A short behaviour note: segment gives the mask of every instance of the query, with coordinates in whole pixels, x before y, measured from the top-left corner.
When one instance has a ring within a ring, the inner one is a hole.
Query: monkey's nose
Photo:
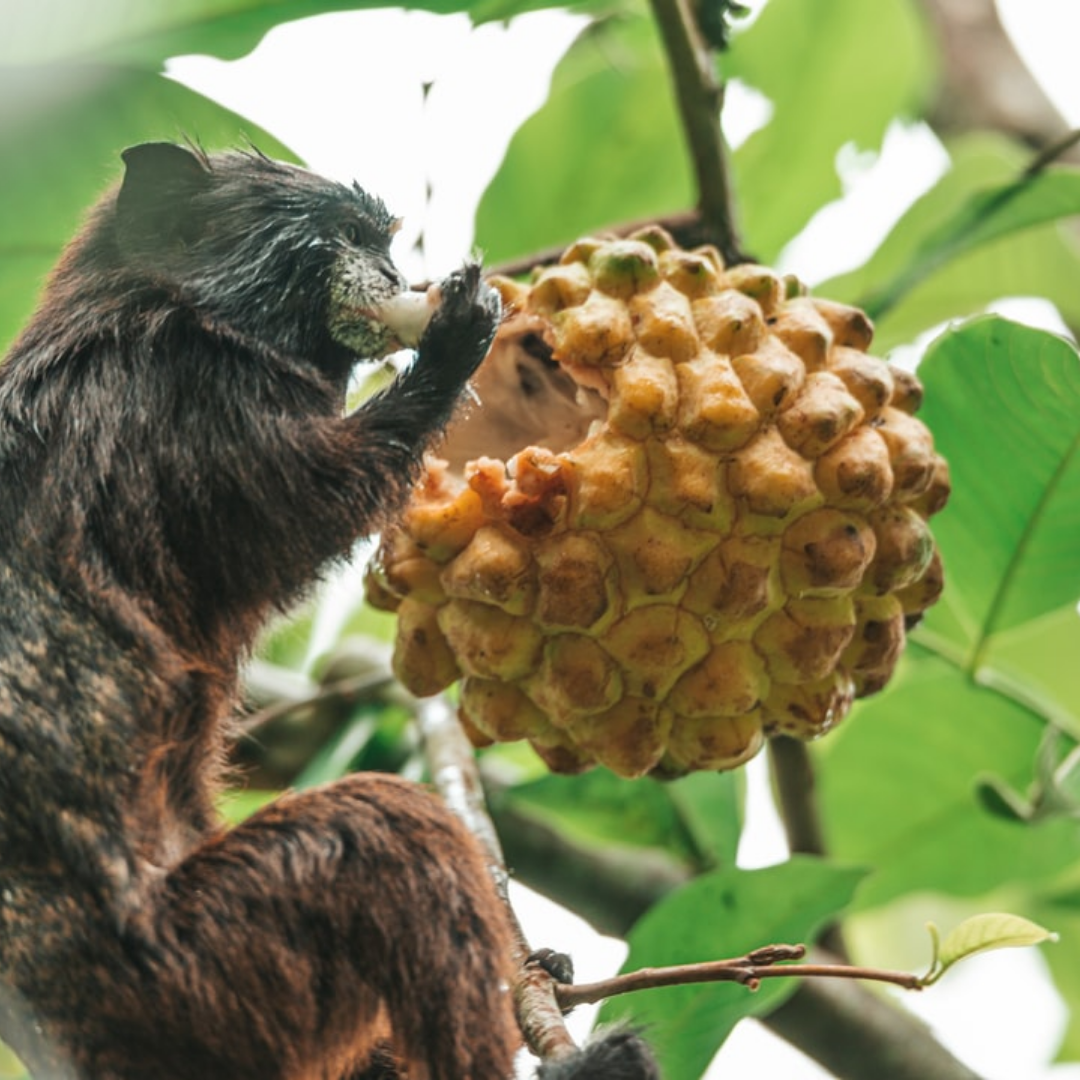
[[[394,287],[395,291],[405,291],[407,287],[407,282],[400,272],[390,262],[384,262],[379,264],[379,271],[386,280]]]

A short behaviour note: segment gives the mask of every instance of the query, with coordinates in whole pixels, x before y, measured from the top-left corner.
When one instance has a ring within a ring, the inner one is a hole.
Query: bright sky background
[[[583,23],[560,12],[541,12],[518,18],[508,27],[489,25],[471,31],[466,19],[388,9],[320,17],[273,30],[252,56],[232,64],[197,56],[172,62],[169,73],[264,126],[303,157],[313,169],[377,191],[406,222],[394,255],[411,279],[436,276],[455,266],[471,247],[474,206],[499,164],[509,135],[544,100],[551,69]],[[1010,950],[972,959],[931,991],[904,999],[957,1055],[989,1080],[1080,1080],[1080,1066],[1050,1068],[1048,1063],[1065,1019],[1062,1006],[1048,985],[1037,952]],[[863,261],[905,206],[933,183],[946,165],[945,156],[928,130],[893,129],[877,162],[848,176],[846,198],[823,212],[785,254],[784,265],[812,283]],[[1080,78],[1076,51],[1080,35],[1080,0],[998,0],[1003,19],[1030,65],[1071,125],[1080,125]],[[621,943],[597,938],[583,923],[538,898],[519,896],[517,903],[531,941],[574,952],[580,982],[606,977],[617,968],[625,951]],[[750,1022],[729,1040],[712,1068],[715,1079],[745,1076],[822,1080],[828,1074]],[[749,833],[739,858],[748,867],[784,858],[782,836],[767,800],[761,759],[753,764]],[[761,104],[751,93],[732,93],[725,125],[735,143],[765,119]],[[1016,316],[1053,322],[1053,314],[1026,305],[1008,309]],[[583,1009],[573,1017],[576,1034],[586,1031],[591,1011]],[[424,257],[410,249],[423,230]],[[433,84],[426,100],[421,90],[425,81]]]

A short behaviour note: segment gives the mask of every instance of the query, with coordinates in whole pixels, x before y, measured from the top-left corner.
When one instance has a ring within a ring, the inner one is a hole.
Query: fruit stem
[[[687,145],[692,158],[698,189],[698,209],[705,232],[720,250],[726,264],[733,265],[748,261],[743,253],[735,221],[733,190],[730,175],[728,152],[719,122],[724,99],[724,86],[715,75],[711,53],[704,40],[687,0],[649,0],[662,37],[668,58]]]

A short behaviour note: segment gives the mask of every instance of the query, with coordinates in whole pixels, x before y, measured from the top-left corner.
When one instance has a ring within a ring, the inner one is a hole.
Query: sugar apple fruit
[[[373,604],[397,612],[396,674],[415,694],[429,695],[460,679],[460,717],[475,745],[526,738],[553,770],[572,773],[600,762],[624,777],[734,768],[756,754],[769,734],[817,737],[845,717],[854,699],[882,689],[894,670],[909,626],[942,591],[942,566],[926,521],[948,499],[948,470],[915,412],[923,392],[915,376],[867,354],[873,326],[857,309],[805,295],[796,282],[754,264],[725,268],[714,248],[683,250],[655,226],[625,239],[582,239],[528,285],[496,278],[509,315],[474,383],[477,402],[456,421],[422,479],[401,521],[386,532],[366,583]]]

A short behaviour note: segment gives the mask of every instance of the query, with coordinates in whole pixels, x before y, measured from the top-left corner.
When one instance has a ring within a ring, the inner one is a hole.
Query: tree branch
[[[987,129],[1002,131],[1038,150],[1063,138],[1069,126],[1022,60],[1000,21],[994,0],[922,0],[922,5],[934,29],[941,53],[939,90],[927,116],[932,127],[941,134]],[[1063,159],[1080,163],[1080,150],[1074,144]]]
[[[482,844],[487,854],[490,869],[497,889],[511,916],[518,939],[519,954],[518,961],[523,964],[531,951],[509,901],[508,878],[502,847],[486,807],[473,749],[458,724],[454,710],[443,694],[417,702],[416,719],[423,742],[424,754],[431,780],[447,805]]]
[[[780,1008],[762,1020],[765,1026],[845,1080],[959,1080],[981,1079],[943,1048],[921,1021],[855,982],[825,980],[805,984]],[[661,897],[692,877],[689,872],[671,868],[667,885],[659,878],[626,886],[625,868],[601,857],[599,849],[580,849],[557,834],[545,835],[542,856],[522,859],[532,834],[517,823],[507,826],[507,816],[501,808],[497,819],[518,880],[582,914],[597,930],[624,938],[635,921]],[[587,875],[591,900],[586,911],[581,904],[581,880]],[[848,1053],[848,1046],[857,1046],[857,1051]]]
[[[665,46],[688,149],[692,159],[698,190],[698,211],[705,232],[717,246],[728,266],[745,261],[736,227],[727,152],[720,124],[724,90],[714,75],[711,54],[702,37],[687,0],[649,0]]]
[[[856,983],[826,980],[803,985],[790,999],[763,1020],[769,1029],[807,1054],[840,1080],[980,1080],[979,1076],[940,1045],[922,1021]]]
[[[769,740],[769,754],[776,785],[781,816],[790,850],[794,853],[825,855],[824,835],[818,806],[815,796],[815,777],[807,746],[804,742],[783,735]]]
[[[734,982],[753,990],[757,989],[762,979],[779,977],[852,979],[888,983],[910,990],[923,989],[922,977],[905,972],[838,964],[792,964],[787,962],[801,960],[807,952],[804,945],[769,945],[741,957],[709,962],[642,969],[590,984],[559,985],[555,996],[564,1008],[601,1001],[622,994],[661,987],[714,982]]]
[[[556,996],[556,981],[539,963],[530,962],[531,950],[509,899],[508,876],[500,842],[487,809],[473,750],[458,723],[453,709],[443,694],[418,703],[417,718],[431,779],[450,808],[482,843],[488,855],[489,868],[512,923],[517,940],[519,972],[513,989],[516,1015],[524,1038],[532,1051],[543,1060],[557,1060],[575,1053],[577,1048],[566,1027]]]
[[[827,853],[819,806],[815,794],[816,780],[807,745],[802,741],[783,736],[769,739],[769,755],[778,798],[779,809],[790,852],[823,856]],[[821,945],[840,958],[849,959],[849,954],[839,923],[834,923],[823,930],[819,938]]]
[[[689,249],[707,244],[716,244],[716,237],[703,220],[699,211],[695,210],[681,212],[660,218],[653,218],[613,225],[597,231],[601,234],[619,236],[628,235],[650,225],[658,224],[671,234],[673,238],[681,247]],[[522,257],[492,265],[485,272],[492,275],[515,277],[527,274],[535,268],[557,263],[568,246],[564,244],[544,249]]]

